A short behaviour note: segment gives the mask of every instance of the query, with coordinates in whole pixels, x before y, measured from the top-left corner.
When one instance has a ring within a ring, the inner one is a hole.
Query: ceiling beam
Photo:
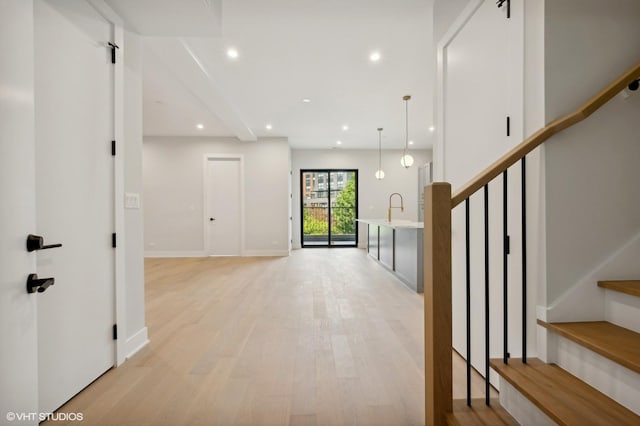
[[[197,99],[215,116],[224,123],[231,132],[241,141],[257,141],[257,137],[245,122],[236,106],[225,96],[220,84],[212,74],[210,70],[188,42],[182,39],[170,37],[166,38],[145,38],[145,45],[172,73],[185,88]]]

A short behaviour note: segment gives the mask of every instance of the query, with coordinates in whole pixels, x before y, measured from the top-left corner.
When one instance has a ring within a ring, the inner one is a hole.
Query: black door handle
[[[211,221],[215,221],[217,219],[213,218],[208,219]]]
[[[36,290],[40,293],[44,292],[49,286],[54,285],[55,280],[53,277],[49,278],[38,279],[37,274],[29,274],[26,285],[28,293],[34,293]]]
[[[31,234],[29,234],[27,238],[27,251],[30,252],[38,250],[48,249],[62,247],[62,244],[44,245],[44,241],[43,237]]]

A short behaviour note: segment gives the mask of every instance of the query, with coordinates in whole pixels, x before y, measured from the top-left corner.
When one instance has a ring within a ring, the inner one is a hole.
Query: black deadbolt
[[[34,293],[37,289],[37,292],[41,293],[45,291],[49,286],[54,285],[54,278],[47,278],[39,279],[37,274],[29,274],[26,285],[28,293]]]

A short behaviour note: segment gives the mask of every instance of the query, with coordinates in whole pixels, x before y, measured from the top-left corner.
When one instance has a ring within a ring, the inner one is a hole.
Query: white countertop
[[[385,219],[355,219],[357,221],[368,224],[383,226],[389,227],[394,229],[401,228],[405,228],[420,229],[424,228],[423,222],[414,222],[406,220],[392,220],[392,222],[389,222]]]

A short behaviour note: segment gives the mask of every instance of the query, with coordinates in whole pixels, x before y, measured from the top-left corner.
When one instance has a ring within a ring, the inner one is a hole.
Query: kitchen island
[[[368,242],[367,246],[368,254],[393,274],[406,285],[418,293],[423,293],[423,279],[424,275],[423,266],[423,223],[403,220],[394,220],[390,222],[383,219],[356,219],[368,225]]]

